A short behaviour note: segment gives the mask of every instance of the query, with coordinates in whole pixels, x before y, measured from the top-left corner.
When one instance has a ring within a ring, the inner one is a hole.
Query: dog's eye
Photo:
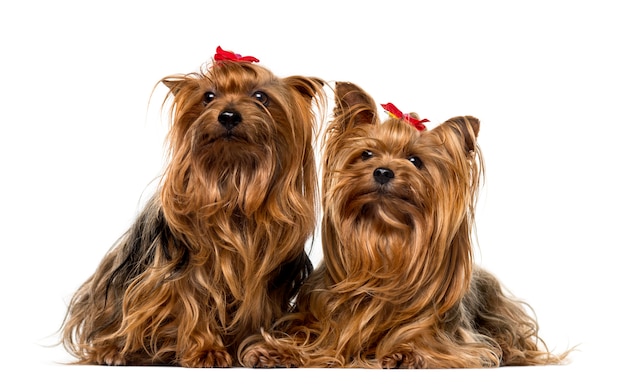
[[[269,102],[269,97],[264,92],[260,91],[255,91],[252,96],[259,102],[266,107],[268,106]]]
[[[215,94],[215,93],[208,91],[210,92],[206,92],[203,96],[203,102],[205,105],[208,104],[214,100],[216,95]]]
[[[423,167],[423,163],[421,159],[419,157],[415,156],[411,156],[407,159],[417,168],[420,169]]]
[[[366,150],[362,152],[361,156],[362,160],[366,160],[371,158],[373,156],[373,152],[369,150]]]

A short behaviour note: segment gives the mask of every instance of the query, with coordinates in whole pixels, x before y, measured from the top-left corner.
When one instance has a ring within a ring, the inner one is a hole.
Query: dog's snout
[[[395,175],[393,171],[391,169],[385,168],[376,168],[373,173],[374,178],[379,184],[383,185],[387,183],[392,179],[393,179]]]
[[[224,110],[219,114],[218,119],[219,123],[228,130],[230,130],[237,126],[242,121],[242,117],[240,113],[236,111],[228,110]]]

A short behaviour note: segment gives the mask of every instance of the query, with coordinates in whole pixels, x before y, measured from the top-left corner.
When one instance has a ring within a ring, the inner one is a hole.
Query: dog
[[[452,368],[476,368],[512,365],[560,364],[567,354],[552,354],[538,335],[537,320],[526,313],[529,306],[506,293],[497,278],[473,262],[472,237],[475,204],[484,169],[482,154],[476,140],[480,126],[479,120],[471,116],[455,116],[431,130],[425,128],[427,121],[416,114],[404,114],[391,103],[382,105],[392,118],[381,122],[373,98],[354,83],[338,82],[335,88],[334,115],[325,135],[322,177],[322,235],[323,258],[303,287],[297,301],[297,311],[284,317],[273,329],[249,338],[242,346],[239,357],[245,366],[257,367]]]
[[[188,367],[229,367],[237,364],[235,357],[239,342],[249,335],[269,326],[292,307],[295,294],[313,269],[306,246],[315,229],[318,183],[313,142],[316,132],[315,104],[320,102],[324,83],[321,79],[298,75],[280,78],[257,63],[256,57],[239,55],[218,47],[212,62],[206,64],[196,73],[168,76],[159,81],[169,88],[163,106],[171,99],[168,139],[168,161],[157,191],[149,200],[132,225],[104,257],[94,274],[72,296],[62,328],[62,344],[82,364],[131,365],[170,365]]]

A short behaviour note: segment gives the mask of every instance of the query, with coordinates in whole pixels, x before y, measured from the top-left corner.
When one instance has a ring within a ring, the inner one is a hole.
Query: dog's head
[[[238,56],[226,57],[216,55],[214,61],[197,73],[165,77],[162,81],[170,90],[168,96],[174,97],[171,107],[171,129],[169,135],[171,158],[165,183],[169,185],[169,192],[174,196],[173,203],[188,206],[191,210],[221,203],[246,215],[258,210],[268,199],[268,195],[286,193],[313,195],[316,183],[312,142],[315,119],[312,101],[319,96],[324,82],[316,78],[302,76],[278,77],[266,68]]]
[[[323,184],[324,225],[322,232],[326,255],[341,260],[326,260],[336,280],[345,280],[351,275],[396,277],[395,282],[399,287],[398,277],[409,284],[425,287],[424,282],[435,282],[437,277],[443,281],[456,273],[456,278],[447,280],[448,285],[460,279],[464,287],[468,282],[471,263],[470,230],[473,223],[473,208],[482,167],[476,140],[479,129],[479,120],[469,116],[452,118],[431,130],[416,126],[422,122],[416,114],[406,115],[381,121],[378,116],[377,107],[372,98],[356,85],[349,83],[337,83],[334,117],[325,136]]]

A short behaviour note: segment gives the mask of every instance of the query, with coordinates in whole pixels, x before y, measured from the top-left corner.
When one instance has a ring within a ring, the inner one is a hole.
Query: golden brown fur
[[[130,228],[105,257],[93,275],[80,287],[71,300],[62,331],[63,344],[81,363],[117,365],[178,365],[188,367],[232,366],[240,340],[272,323],[290,309],[298,289],[313,268],[304,247],[315,228],[316,172],[312,142],[314,134],[315,117],[312,102],[319,101],[323,84],[319,79],[301,76],[280,78],[255,63],[219,61],[205,67],[198,73],[166,77],[161,81],[170,88],[166,101],[172,98],[169,139],[170,159],[159,188]]]
[[[455,117],[429,131],[420,132],[401,119],[379,120],[374,100],[357,86],[349,83],[337,83],[335,114],[325,136],[323,180],[323,220],[322,224],[323,260],[303,287],[297,301],[297,312],[286,316],[271,330],[251,338],[242,345],[239,358],[248,366],[352,367],[379,368],[472,368],[506,365],[533,365],[558,363],[566,356],[547,353],[543,341],[537,336],[537,322],[525,312],[523,304],[505,295],[497,279],[473,263],[472,236],[475,203],[483,168],[481,152],[476,142],[480,122],[472,116]]]

